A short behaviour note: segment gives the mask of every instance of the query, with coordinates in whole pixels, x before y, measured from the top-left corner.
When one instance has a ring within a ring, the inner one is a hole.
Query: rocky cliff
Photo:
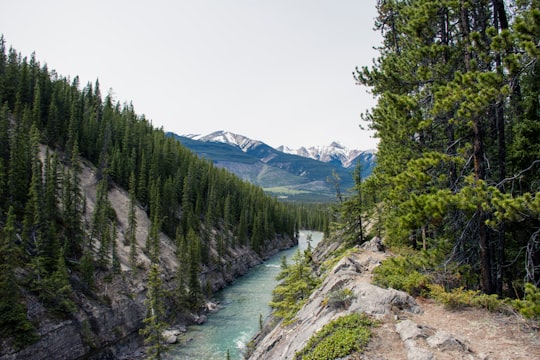
[[[47,311],[40,299],[30,293],[25,294],[28,305],[28,316],[38,329],[39,341],[20,350],[13,349],[5,339],[0,339],[0,360],[88,359],[111,359],[124,358],[141,346],[141,338],[138,333],[143,324],[146,310],[144,303],[146,297],[147,270],[150,260],[143,251],[150,226],[150,221],[142,208],[136,208],[137,232],[137,268],[131,268],[129,264],[129,245],[125,238],[128,220],[129,198],[127,193],[121,189],[113,186],[109,189],[108,197],[116,215],[118,234],[116,245],[121,264],[121,273],[111,277],[96,271],[95,289],[91,290],[85,287],[75,273],[71,274],[71,283],[74,290],[74,302],[77,308],[73,316],[67,319],[56,316]],[[262,256],[247,247],[236,247],[219,258],[216,250],[211,247],[212,256],[216,257],[215,265],[202,267],[199,278],[201,282],[214,291],[225,286],[237,277],[246,273],[249,269],[280,249],[289,248],[295,244],[296,239],[278,238],[261,250]],[[179,265],[174,242],[162,233],[160,239],[162,278],[165,290],[173,290],[175,283],[175,273]],[[86,198],[86,214],[92,214],[95,205],[97,180],[95,172],[90,166],[84,166],[80,176],[81,186]],[[199,319],[198,314],[175,314],[171,312],[170,316],[188,324]],[[211,234],[211,243],[215,243],[215,236],[233,236],[212,229]]]
[[[255,338],[249,359],[295,359],[295,354],[303,348],[314,334],[333,319],[356,312],[364,313],[377,320],[378,325],[373,328],[373,334],[367,349],[361,354],[352,354],[346,359],[398,360],[465,359],[499,360],[540,358],[540,340],[538,336],[538,329],[517,317],[490,313],[482,309],[468,309],[460,311],[449,311],[429,300],[412,297],[403,292],[390,289],[383,289],[371,284],[371,272],[379,263],[389,255],[382,250],[379,242],[375,240],[351,252],[345,256],[330,270],[322,284],[310,297],[308,301],[300,311],[292,324],[284,325],[280,322],[273,327],[267,326]],[[349,288],[352,294],[350,302],[345,307],[334,307],[329,305],[328,300],[332,292]],[[337,244],[327,244],[326,248],[319,249],[319,260],[323,259],[336,248]]]

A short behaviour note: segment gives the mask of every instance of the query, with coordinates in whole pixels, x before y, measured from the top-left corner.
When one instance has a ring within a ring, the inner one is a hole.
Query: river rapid
[[[170,348],[164,359],[171,360],[175,359],[226,360],[228,350],[230,359],[243,359],[242,354],[248,341],[256,334],[260,327],[260,322],[267,318],[271,311],[268,304],[272,297],[272,291],[277,284],[276,277],[280,271],[281,258],[285,256],[290,259],[299,248],[302,252],[308,245],[307,239],[311,234],[311,246],[315,247],[322,238],[324,233],[319,232],[301,231],[299,235],[299,245],[290,249],[281,251],[263,263],[252,268],[249,273],[235,280],[232,284],[215,295],[215,300],[219,303],[220,309],[208,315],[208,320],[205,324],[190,326],[188,331],[182,338],[179,344]]]

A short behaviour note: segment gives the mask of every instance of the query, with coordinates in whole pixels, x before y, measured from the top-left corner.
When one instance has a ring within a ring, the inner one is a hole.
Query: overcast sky
[[[273,146],[286,145],[290,147],[324,145],[336,140],[349,148],[364,149],[375,148],[376,142],[371,133],[360,129],[360,115],[376,103],[367,90],[355,84],[352,74],[355,66],[371,65],[377,54],[372,48],[380,44],[380,37],[373,29],[376,0],[107,0],[0,0],[0,31],[8,44],[27,57],[34,51],[38,60],[65,77],[79,75],[82,85],[99,79],[103,96],[111,89],[115,99],[121,102],[132,102],[137,113],[144,114],[155,126],[180,134],[205,134],[218,130],[226,130],[241,134]]]

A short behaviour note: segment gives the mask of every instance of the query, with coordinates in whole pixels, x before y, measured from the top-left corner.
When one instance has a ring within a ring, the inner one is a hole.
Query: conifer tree
[[[190,300],[190,304],[191,308],[195,309],[199,307],[201,303],[202,299],[202,291],[201,284],[199,279],[200,263],[201,258],[200,247],[200,241],[198,237],[195,233],[193,229],[190,229],[187,236],[187,241],[189,249],[189,274],[188,285]]]
[[[57,232],[57,220],[60,219],[60,212],[58,207],[59,193],[58,164],[56,154],[51,155],[47,148],[45,156],[45,168],[44,179],[45,177],[43,200],[42,209],[43,207],[43,222],[44,226],[42,231],[43,237],[42,253],[45,260],[45,268],[49,273],[53,272],[56,267],[57,260],[61,250],[60,243]]]
[[[31,323],[27,318],[25,305],[21,301],[21,296],[15,275],[15,267],[20,265],[20,249],[17,249],[16,242],[15,215],[12,205],[8,212],[6,222],[4,227],[0,233],[0,333],[3,338],[13,338],[14,344],[18,347],[36,340],[37,336]]]
[[[117,250],[117,234],[116,223],[113,223],[112,227],[111,246],[111,260],[112,270],[114,274],[118,274],[121,273],[121,264],[119,256]]]
[[[135,181],[135,176],[132,171],[130,178],[129,185],[129,202],[128,219],[127,240],[130,248],[129,253],[129,259],[131,268],[135,269],[136,264],[137,250],[137,242],[136,233],[137,229],[136,206],[136,197],[135,190],[136,186]]]
[[[16,215],[22,217],[26,201],[32,171],[31,167],[32,163],[30,159],[30,147],[29,149],[30,139],[29,112],[26,108],[22,117],[22,121],[17,121],[11,129],[10,143],[9,144],[10,156],[8,164],[8,185],[10,197],[10,203],[13,204]]]
[[[188,285],[188,280],[190,269],[190,258],[189,247],[187,243],[186,238],[179,233],[178,232],[176,237],[177,243],[177,251],[178,267],[176,271],[176,284],[175,299],[177,306],[179,310],[190,308],[190,303]]]
[[[95,239],[99,242],[98,257],[98,263],[104,270],[109,264],[108,258],[111,241],[110,224],[108,217],[110,207],[110,203],[108,199],[108,174],[106,168],[103,172],[103,177],[99,182],[97,187],[96,202],[92,219],[92,226],[90,236],[88,240],[88,246],[91,253],[95,250],[93,245]]]
[[[39,132],[35,124],[31,128],[31,135],[30,154],[32,165],[32,173],[30,185],[28,192],[28,199],[26,203],[23,224],[23,237],[27,250],[32,252],[33,256],[32,260],[37,282],[41,282],[43,277],[47,275],[47,265],[56,260],[47,257],[46,247],[47,225],[43,208],[43,178],[42,165],[39,159]]]
[[[84,283],[89,289],[93,289],[94,285],[94,278],[95,268],[93,254],[90,249],[88,245],[84,245],[83,252],[80,262],[80,268],[82,279]]]
[[[40,292],[40,298],[45,301],[54,312],[64,317],[69,317],[74,312],[76,308],[72,298],[72,288],[69,279],[69,273],[65,261],[63,252],[59,252],[57,260],[56,269],[44,282],[43,288]]]
[[[520,94],[521,82],[533,76],[538,56],[537,44],[539,39],[537,10],[538,0],[508,3],[515,8],[515,28],[508,20],[504,1],[480,2],[446,2],[423,0],[414,2],[382,1],[378,4],[379,14],[376,25],[383,35],[383,45],[372,69],[364,68],[356,72],[356,81],[370,87],[378,99],[377,106],[365,116],[380,139],[374,175],[368,181],[370,188],[377,186],[383,202],[387,236],[392,241],[413,246],[420,237],[425,248],[440,248],[448,238],[453,240],[453,250],[446,260],[468,265],[480,271],[479,285],[485,293],[502,293],[508,246],[515,249],[531,243],[536,214],[528,199],[536,196],[538,189],[517,190],[515,185],[513,194],[506,194],[507,182],[515,182],[516,178],[505,179],[510,159],[507,149],[513,149],[517,133],[515,124],[525,124],[532,130],[538,122],[538,113],[532,116],[531,121],[523,122],[523,105],[528,95]],[[526,203],[525,218],[531,227],[518,240],[514,233],[512,244],[507,241],[510,218],[499,214],[513,212],[512,207]],[[536,168],[534,156],[513,169],[530,179],[539,179],[533,173]],[[539,253],[537,247],[530,255]]]
[[[285,257],[282,258],[281,265],[281,271],[276,279],[281,281],[273,291],[273,297],[270,305],[274,310],[275,315],[282,318],[286,321],[290,321],[305,302],[317,284],[317,280],[312,273],[312,269],[309,262],[311,260],[305,254],[298,250],[292,258],[293,264],[288,264]]]
[[[162,354],[165,346],[162,334],[166,327],[166,323],[164,322],[165,310],[163,304],[163,300],[164,296],[162,286],[162,282],[160,275],[159,265],[157,263],[153,263],[150,267],[148,277],[148,286],[147,299],[144,301],[147,308],[147,314],[143,321],[145,327],[139,331],[145,337],[145,343],[148,347],[148,359],[161,359]]]
[[[73,258],[77,259],[81,257],[82,253],[84,237],[83,234],[83,199],[79,180],[80,162],[79,157],[78,142],[75,142],[71,153],[72,154],[69,168],[65,168],[63,186],[63,216],[65,223],[64,250],[66,258]]]

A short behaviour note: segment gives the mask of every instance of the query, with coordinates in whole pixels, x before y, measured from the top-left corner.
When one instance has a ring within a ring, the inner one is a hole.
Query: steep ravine
[[[373,269],[389,255],[380,249],[379,243],[375,239],[345,256],[332,268],[319,288],[313,293],[292,324],[284,326],[280,323],[271,329],[265,328],[254,340],[254,347],[249,360],[262,359],[295,359],[295,353],[303,348],[312,335],[333,319],[355,312],[366,313],[378,321],[367,349],[363,354],[351,354],[347,359],[395,360],[467,359],[472,360],[493,360],[540,359],[540,341],[538,330],[519,317],[491,313],[482,309],[467,309],[459,311],[450,311],[430,300],[420,298],[416,299],[403,292],[390,289],[383,289],[371,284],[371,274]],[[328,307],[326,300],[332,291],[346,288],[352,291],[354,298],[348,307],[339,309]],[[326,249],[319,249],[319,261],[335,248],[335,244],[327,245]]]
[[[117,250],[121,263],[122,272],[111,279],[106,279],[97,272],[95,291],[87,291],[73,273],[71,278],[77,310],[73,316],[65,321],[49,315],[37,297],[30,294],[25,294],[28,304],[28,316],[36,324],[40,338],[37,342],[18,351],[9,347],[5,341],[0,338],[0,360],[30,359],[35,360],[64,359],[111,359],[124,358],[141,345],[141,338],[138,333],[145,315],[144,301],[146,297],[146,269],[150,261],[143,251],[151,223],[142,208],[136,208],[137,226],[137,269],[132,270],[129,265],[129,246],[124,236],[127,226],[129,198],[125,191],[116,187],[111,187],[108,194],[109,200],[116,213],[118,233]],[[202,267],[200,275],[201,284],[208,284],[212,290],[220,289],[267,257],[278,251],[295,245],[296,240],[288,238],[275,239],[272,245],[264,249],[262,257],[247,247],[238,247],[228,252],[220,259],[220,263],[227,266]],[[163,283],[166,290],[174,289],[175,274],[178,264],[173,241],[161,233],[161,262]],[[95,203],[97,182],[94,170],[88,166],[84,166],[80,175],[81,186],[86,198],[86,214],[92,214]],[[197,314],[177,318],[187,324],[197,318]],[[217,259],[217,251],[213,254]],[[171,317],[178,315],[171,313]]]

